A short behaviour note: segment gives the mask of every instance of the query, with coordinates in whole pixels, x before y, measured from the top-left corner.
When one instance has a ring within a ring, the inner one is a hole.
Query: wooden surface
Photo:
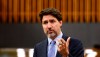
[[[63,19],[63,22],[74,23],[100,23],[100,0],[0,0],[1,7],[0,10],[0,23],[33,23],[40,22],[39,17],[38,15],[41,10],[45,8],[55,8],[61,11]]]

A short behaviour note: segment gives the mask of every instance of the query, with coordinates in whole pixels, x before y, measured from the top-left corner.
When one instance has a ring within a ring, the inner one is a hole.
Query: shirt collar
[[[62,38],[63,33],[61,31],[60,34],[53,40],[56,41],[57,45],[58,44],[57,40]],[[48,46],[52,40],[52,39],[48,37]]]

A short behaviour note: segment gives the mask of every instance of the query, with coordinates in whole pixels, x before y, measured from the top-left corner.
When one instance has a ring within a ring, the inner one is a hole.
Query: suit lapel
[[[60,53],[57,51],[57,53],[56,57],[62,57]],[[65,40],[67,40],[68,37],[64,35],[61,37]]]
[[[41,52],[42,56],[43,57],[47,57],[47,50],[48,42],[49,41],[45,40],[42,47],[42,51],[41,49],[42,53]],[[41,57],[41,56],[40,55],[40,57]]]
[[[68,36],[63,35],[62,38],[66,41],[68,37]]]

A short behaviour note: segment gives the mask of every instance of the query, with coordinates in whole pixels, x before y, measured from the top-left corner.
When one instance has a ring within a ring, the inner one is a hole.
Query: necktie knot
[[[50,45],[55,45],[56,43],[56,41],[52,41],[51,40]]]

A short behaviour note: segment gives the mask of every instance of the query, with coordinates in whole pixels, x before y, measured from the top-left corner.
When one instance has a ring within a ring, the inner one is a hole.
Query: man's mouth
[[[48,31],[48,36],[51,37],[55,37],[56,35],[54,31]]]
[[[53,33],[53,31],[48,31],[48,35],[49,34]]]
[[[50,34],[54,32],[51,30],[47,32],[49,33],[47,34]]]

